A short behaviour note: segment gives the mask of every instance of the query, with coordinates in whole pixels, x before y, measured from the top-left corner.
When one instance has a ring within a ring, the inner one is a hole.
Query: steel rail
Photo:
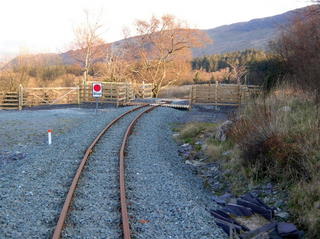
[[[105,127],[94,140],[87,149],[80,164],[74,177],[72,183],[70,187],[65,201],[58,220],[52,239],[59,239],[61,235],[67,216],[72,200],[75,191],[80,177],[84,167],[94,147],[100,139],[105,133],[107,131],[118,121],[128,114],[135,111],[147,106],[149,106],[147,104],[130,110],[129,110],[116,118]]]
[[[119,154],[119,176],[120,190],[120,194],[121,214],[122,220],[123,238],[126,239],[131,239],[131,233],[129,223],[126,194],[125,181],[125,149],[127,145],[128,139],[131,134],[134,127],[137,121],[141,118],[143,114],[148,113],[160,105],[155,105],[142,112],[132,121],[128,127],[123,139]]]

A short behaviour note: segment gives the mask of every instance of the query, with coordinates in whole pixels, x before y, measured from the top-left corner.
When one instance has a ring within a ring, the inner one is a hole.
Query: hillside
[[[286,25],[293,16],[299,12],[303,11],[306,8],[301,8],[278,15],[273,16],[264,18],[254,19],[250,21],[221,26],[216,28],[205,30],[208,34],[213,40],[213,43],[204,48],[199,49],[193,49],[193,56],[195,57],[214,54],[218,54],[242,50],[255,48],[256,49],[266,50],[269,41],[276,38],[282,25]]]
[[[213,43],[203,48],[199,48],[193,49],[193,57],[197,57],[207,55],[224,53],[254,48],[264,50],[266,49],[269,41],[276,38],[282,25],[286,25],[293,16],[299,12],[303,11],[305,8],[298,9],[274,16],[256,19],[246,22],[235,23],[230,25],[226,25],[215,28],[204,30],[213,39]],[[55,63],[57,59],[60,59],[61,63],[66,64],[72,64],[77,62],[72,57],[72,51],[68,51],[60,54],[40,54],[35,56],[35,58],[48,59],[44,61],[50,64]],[[111,43],[113,49],[121,48],[123,44],[123,39],[115,42]],[[11,67],[16,65],[18,61],[16,57],[4,67],[6,68]],[[32,57],[28,56],[31,61]],[[135,40],[135,37],[131,38]]]

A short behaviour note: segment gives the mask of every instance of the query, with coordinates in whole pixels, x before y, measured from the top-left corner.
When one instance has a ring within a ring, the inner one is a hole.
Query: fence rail
[[[92,95],[92,85],[93,81],[89,81],[84,85],[73,87],[67,87],[25,88],[20,85],[18,90],[14,92],[6,92],[0,91],[0,109],[18,109],[20,110],[24,107],[29,106],[29,107],[41,105],[71,104],[77,104],[94,102],[97,100]],[[137,84],[122,82],[101,82],[103,91],[102,97],[99,98],[99,102],[106,103],[113,103],[118,106],[133,100],[137,97],[140,98],[152,98],[152,84]]]
[[[190,98],[190,104],[198,104],[221,105],[240,105],[247,102],[254,95],[258,94],[261,91],[259,86],[246,85],[230,84],[219,84],[217,81],[216,84],[209,84],[193,85],[191,89]]]

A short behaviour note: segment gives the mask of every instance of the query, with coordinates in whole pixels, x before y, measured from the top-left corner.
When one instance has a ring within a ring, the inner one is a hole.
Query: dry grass
[[[313,95],[304,93],[298,90],[290,88],[280,88],[272,93],[266,98],[261,98],[245,108],[243,113],[233,128],[231,134],[232,140],[238,145],[241,152],[240,164],[245,170],[247,177],[256,180],[270,179],[279,183],[283,186],[287,187],[290,194],[289,210],[293,215],[297,223],[307,231],[307,238],[316,238],[320,233],[320,179],[319,175],[320,165],[320,133],[319,108],[315,103]]]
[[[310,182],[301,182],[293,187],[290,194],[290,205],[291,211],[295,216],[297,221],[300,225],[308,230],[308,238],[319,238],[320,230],[320,177],[314,179]]]
[[[179,131],[179,139],[187,143],[194,143],[202,138],[203,138],[203,133],[206,132],[206,134],[214,132],[216,127],[216,124],[212,123],[192,122],[194,123],[189,123],[184,125]]]
[[[185,99],[189,99],[190,95],[190,91],[192,86],[190,85],[185,85],[183,86],[175,86],[167,87],[161,90],[159,94],[159,98],[176,98]]]
[[[234,142],[238,144],[242,152],[242,161],[244,167],[251,168],[252,177],[259,178],[269,178],[275,181],[295,182],[302,179],[309,180],[313,174],[313,161],[315,152],[320,149],[317,146],[319,142],[318,126],[317,107],[312,101],[312,97],[304,94],[297,94],[291,90],[278,91],[264,99],[258,99],[255,103],[245,108],[244,113],[234,126],[231,134]]]

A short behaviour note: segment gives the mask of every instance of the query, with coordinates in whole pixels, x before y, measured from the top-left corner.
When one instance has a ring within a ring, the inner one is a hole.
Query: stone
[[[271,220],[273,216],[273,210],[265,207],[263,205],[254,203],[254,202],[249,201],[242,199],[237,199],[237,204],[249,208],[255,213],[257,213],[269,220]]]
[[[247,217],[252,215],[253,213],[251,209],[240,205],[234,204],[227,204],[222,210],[229,213],[233,215],[239,216],[243,216]]]
[[[269,223],[261,227],[259,227],[254,230],[249,231],[245,233],[241,234],[241,238],[246,239],[253,238],[257,238],[261,239],[263,238],[274,239],[278,237],[268,237],[270,236],[264,237],[263,235],[267,234],[267,233],[276,229],[277,223],[273,222],[271,223]]]
[[[282,222],[281,222],[277,224],[277,230],[280,236],[292,238],[299,238],[299,232],[294,224]],[[295,236],[297,237],[294,237]]]
[[[274,206],[278,208],[280,208],[284,205],[284,201],[283,200],[279,200],[275,202]]]
[[[207,164],[205,163],[194,160],[186,160],[185,163],[196,167],[203,166]]]
[[[231,128],[231,127],[233,123],[232,121],[228,120],[223,123],[223,124],[218,127],[215,135],[215,139],[219,141],[224,142],[227,138],[227,134]]]
[[[231,151],[226,151],[222,153],[223,156],[227,156],[231,154],[233,152]]]
[[[220,205],[224,206],[228,203],[230,202],[230,201],[233,197],[233,195],[229,193],[226,193],[220,196],[214,196],[212,197],[213,201],[214,201]]]
[[[245,227],[247,226],[242,225],[239,223],[234,219],[227,214],[220,210],[210,210],[211,215],[216,219],[219,219],[214,221],[218,221],[222,224],[232,224],[238,228],[244,231],[249,231],[249,228]],[[220,225],[222,228],[224,227]]]
[[[284,211],[279,211],[281,212],[276,212],[275,215],[276,216],[285,220],[289,219],[290,215],[289,213]]]
[[[291,107],[289,106],[285,106],[280,109],[285,112],[290,112],[291,111]]]

